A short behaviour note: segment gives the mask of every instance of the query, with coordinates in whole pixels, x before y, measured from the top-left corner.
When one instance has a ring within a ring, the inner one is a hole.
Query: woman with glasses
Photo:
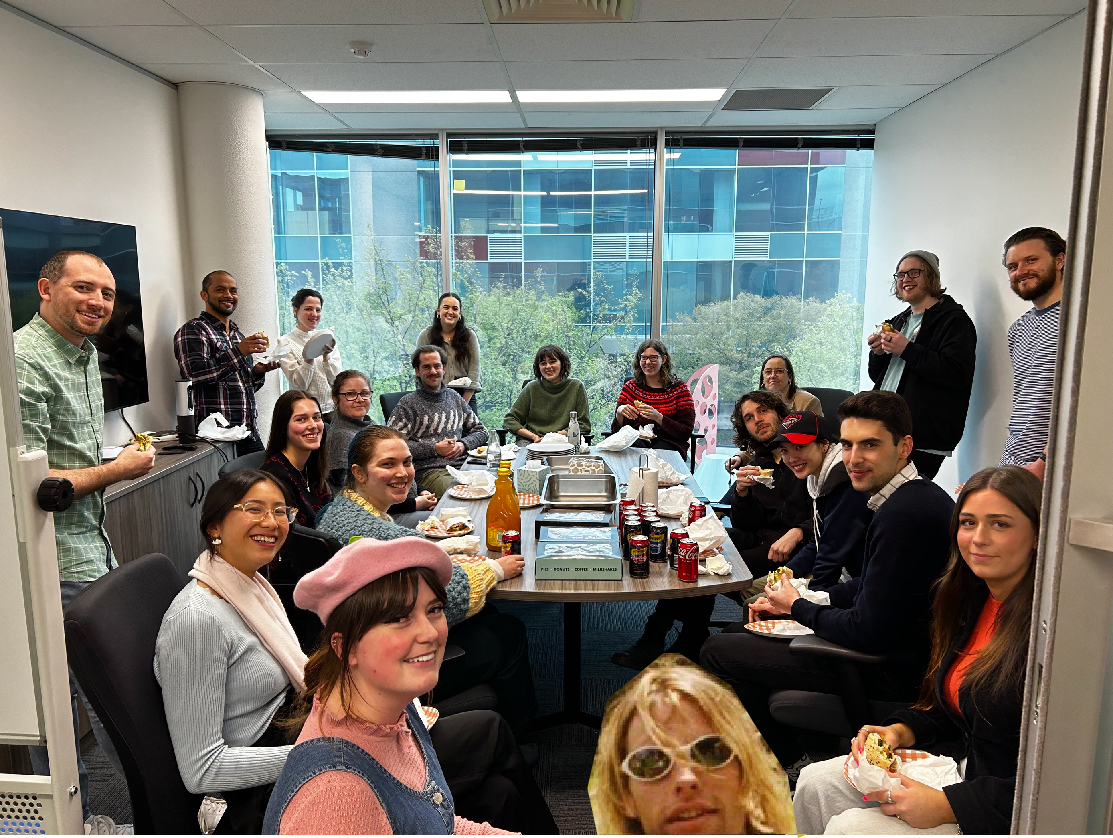
[[[194,794],[223,795],[228,804],[218,832],[259,835],[269,794],[292,746],[280,722],[297,689],[304,687],[305,656],[275,591],[258,571],[273,560],[284,543],[296,511],[285,488],[275,477],[263,471],[239,470],[219,479],[205,495],[199,525],[207,547],[190,572],[190,580],[165,613],[156,641],[154,671],[161,688],[166,718],[179,770],[186,789]]]
[[[633,377],[625,382],[619,394],[612,430],[617,431],[627,424],[639,428],[652,424],[654,428],[654,439],[648,443],[634,443],[642,447],[669,448],[687,456],[690,437],[695,425],[695,407],[688,386],[673,374],[670,355],[662,342],[650,339],[642,342],[637,348],[633,361]]]
[[[554,345],[545,345],[537,351],[533,366],[535,379],[525,385],[511,409],[505,416],[503,426],[525,442],[539,442],[547,432],[567,433],[571,411],[576,411],[581,434],[586,435],[591,429],[588,402],[584,386],[580,380],[570,377],[571,361],[563,349]]]
[[[807,833],[870,834],[912,834],[923,829],[938,834],[1006,834],[1010,832],[1019,749],[1038,542],[1042,484],[1038,478],[1017,465],[984,469],[964,483],[951,520],[951,555],[946,569],[936,584],[933,606],[931,658],[919,701],[912,708],[894,713],[883,726],[864,725],[852,744],[849,759],[858,760],[868,734],[877,732],[891,748],[918,748],[966,760],[962,780],[937,790],[898,773],[899,787],[863,797],[847,784],[842,772],[846,756],[805,766],[800,776],[794,803],[799,831]]]
[[[588,787],[598,834],[779,834],[796,833],[786,774],[761,738],[732,689],[682,656],[666,653],[608,700]]]
[[[291,302],[295,319],[295,327],[288,333],[280,337],[276,345],[275,353],[280,354],[279,365],[292,388],[309,392],[320,403],[323,419],[330,424],[334,418],[336,405],[332,393],[332,385],[342,367],[340,354],[333,341],[316,359],[304,359],[303,353],[306,343],[317,334],[322,315],[323,297],[316,289],[302,288],[292,297]]]
[[[823,415],[819,399],[807,391],[800,389],[796,386],[795,375],[792,364],[785,355],[771,355],[762,364],[760,388],[778,394],[786,404],[791,412],[809,411],[819,416]]]
[[[435,345],[443,349],[447,357],[444,373],[444,380],[446,384],[459,378],[468,377],[474,386],[479,384],[480,368],[480,350],[475,332],[466,325],[460,296],[454,292],[446,292],[440,296],[431,325],[422,331],[418,337],[417,346]],[[474,387],[459,391],[462,398],[475,411]]]
[[[313,528],[318,511],[331,500],[332,494],[327,483],[327,468],[321,448],[326,442],[326,428],[317,400],[306,391],[290,390],[280,396],[275,405],[268,443],[265,450],[262,470],[272,474],[287,487],[288,491],[295,500],[297,524]]]

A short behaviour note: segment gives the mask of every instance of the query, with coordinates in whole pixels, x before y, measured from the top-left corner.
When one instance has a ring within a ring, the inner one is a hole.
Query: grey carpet
[[[596,731],[579,725],[568,725],[532,733],[524,739],[537,742],[541,753],[535,775],[562,834],[595,834],[594,822],[586,790],[597,739]],[[602,716],[607,698],[636,674],[609,662],[612,652],[630,647],[637,639],[653,606],[652,602],[586,603],[582,610],[581,662],[583,679],[581,698],[584,711]],[[562,606],[558,603],[497,602],[498,610],[521,618],[529,632],[531,666],[539,702],[539,713],[546,714],[559,710],[562,705]],[[113,770],[90,735],[81,748],[91,779],[90,802],[93,813],[107,815],[118,823],[131,823],[132,819],[126,784]],[[724,597],[717,597],[713,620],[737,621],[743,617],[741,607]],[[677,633],[676,627],[666,641],[671,644]]]

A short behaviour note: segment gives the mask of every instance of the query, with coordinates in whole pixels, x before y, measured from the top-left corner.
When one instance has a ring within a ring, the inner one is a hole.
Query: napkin
[[[451,555],[477,555],[479,550],[479,540],[478,536],[472,535],[465,535],[444,539],[438,542],[438,546]]]
[[[677,483],[682,482],[692,476],[685,473],[681,473],[665,460],[660,457],[650,448],[647,452],[647,456],[649,460],[649,467],[657,469],[659,483]]]
[[[624,450],[629,447],[640,438],[638,430],[632,426],[626,425],[599,442],[596,446],[597,449],[605,451],[619,451]]]
[[[824,591],[813,591],[808,588],[809,580],[805,579],[792,578],[791,583],[797,590],[801,597],[810,602],[822,605],[830,605],[830,596],[828,592]]]
[[[509,459],[513,460],[519,452],[520,449],[518,445],[514,443],[509,443],[501,447],[501,451],[502,459]]]
[[[726,540],[728,536],[726,531],[720,520],[713,514],[709,514],[686,526],[690,539],[695,540],[699,545],[701,555],[720,547]]]
[[[466,519],[470,517],[468,508],[459,506],[457,507],[445,507],[441,509],[437,515],[432,517],[437,517],[442,521],[449,524],[456,520],[462,519]]]
[[[660,489],[658,493],[658,512],[664,516],[673,517],[682,517],[687,512],[690,505],[695,499],[694,492],[682,485],[669,488]]]
[[[464,471],[456,469],[451,466],[447,466],[447,470],[457,483],[474,487],[478,489],[489,490],[493,490],[495,479],[495,475],[483,470],[476,470]]]
[[[931,756],[917,760],[901,760],[896,772],[941,791],[944,786],[963,781],[957,763],[951,757]],[[883,769],[869,763],[863,758],[856,762],[854,756],[848,756],[846,763],[847,776],[853,785],[864,794],[879,791],[893,790],[902,787],[899,779],[892,777]]]
[[[543,444],[557,444],[568,445],[568,439],[566,435],[555,432],[551,432],[545,434],[539,442]]]
[[[469,377],[465,376],[447,382],[447,386],[457,386],[466,388],[471,387],[473,383]]]
[[[250,437],[250,432],[245,425],[230,426],[228,421],[220,412],[208,415],[198,426],[197,431],[198,436],[213,441],[238,441]]]
[[[731,563],[726,560],[722,553],[714,553],[706,558],[703,565],[699,566],[699,572],[702,573],[723,576],[727,576],[731,574],[733,568]]]

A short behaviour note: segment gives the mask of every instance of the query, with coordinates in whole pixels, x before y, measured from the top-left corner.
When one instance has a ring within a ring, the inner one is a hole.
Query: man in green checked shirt
[[[38,288],[41,299],[39,313],[14,335],[24,443],[28,450],[46,450],[51,475],[66,478],[75,486],[75,501],[68,510],[53,514],[63,606],[115,564],[105,527],[103,489],[115,482],[145,475],[154,465],[155,450],[140,451],[136,445],[127,446],[114,462],[101,464],[104,410],[97,351],[90,338],[98,334],[110,321],[115,297],[115,280],[100,258],[80,251],[62,251],[52,257],[39,273]],[[76,736],[78,698],[84,703],[97,740],[118,773],[123,774],[118,757],[101,723],[70,674],[70,683]],[[45,747],[33,747],[31,757],[36,774],[50,773]],[[87,774],[77,746],[83,812],[89,818]]]

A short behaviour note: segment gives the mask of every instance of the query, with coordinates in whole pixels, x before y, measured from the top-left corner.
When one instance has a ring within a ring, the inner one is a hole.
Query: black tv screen
[[[13,331],[25,325],[39,309],[37,282],[40,270],[51,256],[61,250],[82,250],[100,257],[107,264],[115,279],[117,293],[112,317],[104,331],[93,340],[97,347],[106,412],[149,401],[143,330],[141,287],[138,266],[136,230],[133,226],[0,208],[8,279]]]

